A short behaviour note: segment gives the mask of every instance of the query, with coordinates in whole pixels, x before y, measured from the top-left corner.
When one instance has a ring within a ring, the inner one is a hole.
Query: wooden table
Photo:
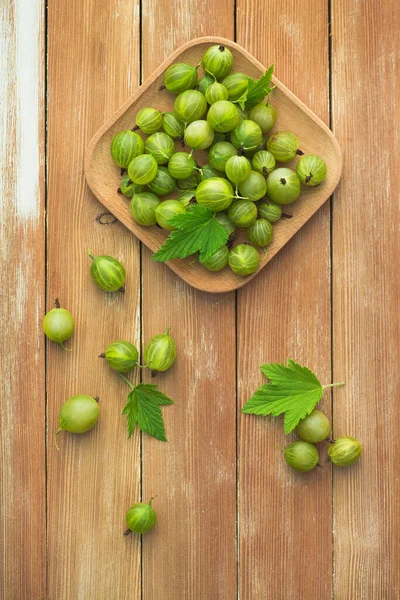
[[[251,0],[185,1],[169,0],[48,0],[47,11],[44,0],[1,0],[1,237],[2,367],[1,390],[1,598],[5,600],[235,600],[394,600],[400,598],[399,539],[400,532],[399,257],[399,7],[394,0],[269,1]],[[105,211],[89,191],[83,175],[84,150],[93,133],[178,45],[200,35],[221,35],[238,41],[267,66],[274,61],[277,76],[333,129],[344,151],[344,172],[336,194],[252,283],[235,294],[213,296],[190,289],[164,265],[151,262],[150,253],[120,224],[100,215]],[[329,464],[304,477],[286,469],[278,447],[286,444],[281,422],[241,415],[240,407],[262,381],[259,364],[284,360],[289,356],[312,368],[323,382],[346,380],[346,386],[324,396],[322,407],[332,418],[334,434],[356,434],[366,448],[360,463],[353,468],[332,470]],[[114,339],[127,338],[140,345],[170,325],[179,353],[175,367],[159,378],[159,386],[177,402],[164,410],[169,443],[164,444],[137,432],[128,442],[121,413],[127,388],[97,356]],[[102,415],[97,427],[87,436],[60,435],[61,452],[55,450],[52,439],[62,401],[77,392],[99,395]],[[87,250],[118,256],[128,268],[126,296],[103,294],[90,281]],[[56,297],[75,315],[77,327],[70,354],[43,339],[41,321]],[[125,511],[133,502],[153,496],[158,518],[156,530],[144,537],[123,537]]]

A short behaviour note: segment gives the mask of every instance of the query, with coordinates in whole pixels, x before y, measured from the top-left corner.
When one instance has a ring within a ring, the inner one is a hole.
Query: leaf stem
[[[324,385],[323,384],[322,389],[330,388],[333,387],[337,386],[341,386],[345,385],[345,382],[338,382],[340,383],[335,383]]]
[[[60,449],[57,443],[56,436],[64,429],[60,428],[55,432],[54,437],[54,443],[58,451],[60,450]]]
[[[131,389],[134,390],[136,386],[134,386],[130,380],[125,377],[122,373],[119,373],[119,375],[123,380],[124,382],[128,384]]]

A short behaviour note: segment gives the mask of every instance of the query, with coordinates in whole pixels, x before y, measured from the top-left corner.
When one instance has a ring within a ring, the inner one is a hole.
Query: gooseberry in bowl
[[[144,133],[148,135],[152,134],[160,130],[162,126],[163,120],[162,114],[159,110],[152,108],[142,108],[138,113],[136,117],[136,129],[140,129]]]
[[[311,443],[304,441],[296,441],[292,443],[285,449],[284,454],[285,460],[288,465],[295,470],[301,472],[308,472],[314,469],[318,463],[319,459],[319,454],[316,448]]]
[[[274,156],[269,151],[261,150],[256,152],[252,159],[252,166],[254,170],[258,172],[263,174],[265,178],[275,169],[276,165],[276,161]]]
[[[138,193],[142,191],[144,186],[140,185],[134,183],[130,180],[128,175],[125,175],[121,178],[120,187],[117,191],[127,197],[132,198],[134,194]]]
[[[227,88],[229,100],[233,102],[237,101],[246,91],[248,87],[249,81],[249,76],[243,73],[232,73],[223,78],[222,84]]]
[[[167,167],[163,166],[159,166],[157,170],[156,175],[148,185],[149,188],[152,193],[160,196],[168,194],[172,192],[176,189],[176,181],[171,175]]]
[[[331,426],[328,417],[321,411],[315,408],[310,414],[300,421],[296,427],[296,434],[303,440],[310,443],[318,443],[326,439],[329,435],[331,431]]]
[[[167,90],[174,94],[178,94],[187,90],[195,88],[198,82],[198,78],[197,67],[194,67],[186,63],[174,63],[167,68],[164,78],[164,85]]]
[[[295,155],[303,155],[303,152],[300,150],[299,141],[296,135],[287,131],[277,131],[270,135],[267,140],[267,150],[272,153],[277,161],[284,162],[288,162],[297,156]]]
[[[233,63],[233,55],[229,48],[222,44],[220,45],[214,45],[208,48],[202,59],[202,65],[205,71],[213,76],[216,80],[223,79],[231,71]]]
[[[126,373],[135,368],[138,363],[138,357],[139,357],[137,348],[131,343],[125,340],[119,340],[108,345],[104,353],[100,354],[99,357],[105,358],[109,367],[119,373]]]
[[[231,185],[227,180],[220,177],[212,177],[201,182],[196,190],[196,200],[198,204],[214,212],[222,211],[228,208],[232,204],[233,198],[233,190]]]
[[[231,102],[225,100],[221,100],[211,105],[207,114],[207,121],[213,130],[217,132],[224,133],[230,132],[237,126],[240,121],[239,113],[235,105]]]
[[[248,159],[244,156],[240,155],[230,157],[225,166],[225,171],[228,179],[237,185],[246,180],[249,176],[251,172],[251,165]]]
[[[140,192],[142,193],[135,194],[131,201],[130,206],[131,214],[134,221],[138,224],[146,227],[156,224],[156,217],[155,212],[160,202],[156,195],[148,192]]]
[[[171,176],[175,179],[186,179],[191,176],[197,167],[195,159],[191,155],[186,152],[176,152],[170,159],[168,165],[168,170]]]
[[[260,217],[267,220],[271,223],[278,222],[282,215],[282,206],[271,201],[258,204],[258,213]]]
[[[241,121],[232,132],[230,138],[231,142],[237,149],[250,150],[257,148],[262,141],[262,132],[258,124],[250,120],[246,119]]]
[[[205,92],[205,98],[207,103],[211,105],[218,101],[228,100],[228,91],[222,83],[215,82],[208,86]]]
[[[245,197],[254,202],[259,200],[265,196],[267,189],[267,184],[265,179],[263,175],[256,171],[251,171],[246,179],[239,183],[239,190],[241,195]]]
[[[237,149],[229,142],[225,141],[221,141],[216,143],[210,148],[209,152],[208,159],[210,166],[218,171],[225,173],[225,169],[227,161],[232,157],[237,155]]]
[[[54,435],[54,441],[57,449],[59,450],[56,440],[56,436],[62,431],[66,431],[79,434],[84,433],[92,429],[97,422],[99,417],[99,405],[97,400],[91,396],[78,394],[70,398],[62,405],[59,416],[59,427]]]
[[[200,181],[204,181],[204,180],[217,177],[226,179],[226,178],[225,174],[212,167],[212,166],[208,163],[201,167],[201,172],[200,170],[199,177]]]
[[[273,105],[268,102],[267,104],[261,103],[254,106],[251,110],[249,114],[249,119],[257,123],[260,127],[263,133],[264,134],[268,132],[275,126],[277,118],[277,114],[276,110]]]
[[[174,112],[181,121],[187,124],[194,122],[192,121],[200,120],[204,115],[207,109],[207,103],[203,94],[197,90],[187,90],[178,95],[174,103]]]
[[[236,227],[229,218],[228,214],[226,212],[222,211],[221,212],[217,212],[215,216],[216,220],[222,225],[224,226],[228,233],[228,235],[230,235],[235,231]]]
[[[208,271],[215,272],[219,272],[227,266],[229,257],[229,251],[227,246],[223,246],[217,250],[208,260],[204,261],[200,261],[203,267],[205,267]]]
[[[288,168],[278,168],[271,173],[266,181],[267,183],[267,193],[269,198],[274,202],[280,204],[289,204],[294,202],[300,196],[301,188],[300,179],[294,171]]]
[[[206,91],[210,85],[215,82],[215,78],[211,75],[206,72],[204,76],[199,80],[199,90],[204,96]]]
[[[154,178],[156,176],[158,167],[157,162],[153,156],[147,154],[143,154],[136,157],[129,163],[128,170],[128,174],[131,181],[136,184],[141,185],[145,185],[150,183]]]
[[[125,533],[125,536],[131,532],[138,534],[144,534],[153,529],[156,523],[156,514],[152,506],[152,499],[147,503],[137,503],[130,507],[126,515],[126,522],[128,529]]]
[[[247,276],[255,272],[259,268],[260,262],[260,257],[258,251],[253,246],[243,243],[245,244],[240,244],[231,250],[229,254],[229,266],[233,272],[241,276]]]
[[[233,224],[240,228],[244,228],[249,226],[256,221],[258,213],[256,205],[252,202],[248,200],[238,200],[233,202],[229,210],[228,215]]]
[[[136,133],[129,130],[121,132],[114,136],[111,145],[111,156],[114,162],[118,167],[127,168],[130,162],[136,157],[144,153],[144,143],[141,137]]]
[[[327,168],[323,159],[316,155],[303,155],[297,164],[296,168],[296,172],[301,182],[307,186],[316,186],[323,182],[327,173]]]
[[[65,349],[64,342],[68,340],[74,333],[74,319],[71,313],[66,308],[61,308],[58,299],[56,299],[55,304],[56,307],[47,312],[43,319],[43,330],[46,336],[51,340],[57,343]]]
[[[171,138],[176,139],[183,138],[184,133],[185,125],[182,121],[180,121],[174,112],[165,112],[163,115],[163,128],[164,132],[170,136]]]
[[[174,140],[167,134],[163,132],[156,132],[148,137],[145,143],[145,153],[153,156],[159,165],[165,164],[168,162],[175,152],[175,147]]]
[[[168,231],[172,231],[174,228],[169,222],[170,219],[175,216],[186,212],[185,208],[178,200],[170,199],[162,202],[156,207],[155,214],[156,220],[159,226]]]
[[[197,173],[193,173],[191,176],[185,179],[181,179],[177,180],[177,188],[180,190],[192,190],[197,188],[199,182]]]
[[[183,191],[182,191],[178,198],[178,201],[183,205],[185,209],[188,209],[191,205],[196,203],[196,196],[195,198],[196,191],[194,190],[185,190]]]
[[[144,354],[145,364],[154,371],[163,372],[169,369],[176,359],[176,344],[172,337],[169,335],[170,329],[168,328],[165,333],[154,336],[147,345]]]
[[[343,467],[352,465],[359,460],[362,452],[362,446],[356,438],[349,436],[343,436],[336,439],[333,444],[329,446],[328,451],[329,457],[333,464]]]
[[[273,232],[272,224],[268,221],[264,219],[260,218],[248,227],[247,233],[249,241],[256,246],[260,247],[264,247],[268,245],[272,240]]]
[[[186,127],[184,135],[184,140],[186,145],[193,149],[201,150],[207,148],[212,145],[214,138],[214,132],[212,128],[209,123],[205,120],[197,120],[192,122]]]
[[[116,259],[110,256],[105,255],[94,257],[89,251],[89,257],[93,260],[90,272],[92,279],[97,286],[101,289],[108,292],[115,292],[117,291],[124,292],[124,286],[126,279],[126,271],[122,264]]]

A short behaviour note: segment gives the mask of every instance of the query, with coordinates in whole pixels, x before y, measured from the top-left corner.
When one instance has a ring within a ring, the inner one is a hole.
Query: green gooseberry
[[[331,431],[331,426],[328,417],[321,411],[314,409],[310,414],[300,421],[296,427],[296,432],[300,439],[310,443],[318,443],[326,439],[329,435]]]
[[[248,227],[247,233],[249,241],[256,246],[260,247],[264,247],[268,245],[272,240],[273,232],[272,224],[268,221],[259,217],[253,224]]]
[[[218,171],[225,172],[225,167],[228,159],[237,155],[237,149],[229,142],[225,141],[221,141],[216,143],[210,148],[209,152],[208,159],[210,166]]]
[[[281,205],[275,203],[270,201],[269,201],[258,204],[258,213],[260,217],[267,220],[271,223],[278,222],[282,215],[282,209]]]
[[[148,135],[152,134],[160,130],[162,126],[163,121],[163,117],[161,112],[156,109],[152,108],[144,108],[139,111],[136,117],[136,129],[140,129],[144,133]]]
[[[229,210],[228,214],[229,218],[235,226],[242,228],[249,226],[256,221],[258,213],[255,203],[247,200],[238,200],[233,202]]]
[[[204,261],[200,261],[203,267],[212,272],[216,272],[220,271],[226,267],[228,263],[229,255],[229,251],[227,246],[223,246],[215,252],[208,260]]]
[[[283,162],[287,162],[293,159],[297,155],[303,155],[303,152],[299,148],[299,141],[295,134],[287,131],[277,131],[270,135],[267,140],[267,150],[272,153],[277,161]]]
[[[105,358],[110,368],[119,373],[127,373],[137,366],[139,357],[137,348],[131,343],[125,340],[119,340],[108,345],[104,353],[100,354],[98,357]]]
[[[222,84],[227,88],[230,101],[235,102],[245,93],[248,88],[249,80],[249,76],[243,73],[231,73],[223,79]]]
[[[184,140],[186,145],[191,148],[200,150],[205,149],[212,145],[214,138],[214,132],[212,128],[209,123],[205,120],[197,120],[192,122],[186,127],[184,135]]]
[[[145,143],[145,153],[153,156],[159,165],[166,164],[175,152],[175,147],[174,140],[167,134],[163,132],[156,132],[148,137]]]
[[[228,91],[222,83],[215,82],[206,89],[205,96],[207,103],[211,105],[218,101],[228,100]]]
[[[266,139],[262,137],[260,144],[251,150],[245,150],[244,153],[246,157],[250,160],[254,157],[256,153],[260,151],[265,150],[266,146]]]
[[[262,141],[262,132],[258,124],[248,119],[246,120],[242,120],[235,128],[230,135],[231,142],[237,149],[250,150],[257,148]]]
[[[201,182],[202,181],[212,178],[213,177],[217,177],[226,179],[225,174],[221,173],[221,172],[214,168],[209,164],[205,164],[201,169],[199,176]]]
[[[177,185],[178,189],[183,191],[188,190],[192,190],[197,188],[199,182],[197,173],[193,173],[190,177],[181,180],[177,180]]]
[[[207,109],[207,103],[203,94],[197,90],[187,90],[178,95],[174,103],[174,111],[177,117],[183,122],[187,124],[202,119]]]
[[[128,175],[124,175],[121,179],[120,186],[117,191],[127,197],[132,198],[134,194],[141,192],[143,189],[143,185],[139,185],[134,183],[130,180]]]
[[[207,114],[207,121],[212,128],[214,130],[221,133],[226,133],[232,131],[237,126],[240,121],[239,113],[235,105],[231,102],[225,100],[221,100],[211,105]]]
[[[72,336],[74,332],[74,319],[71,313],[67,309],[61,308],[58,299],[56,299],[55,304],[56,307],[47,312],[43,319],[43,330],[46,336],[51,340],[58,343],[60,345],[65,349],[64,342]]]
[[[301,182],[302,183],[308,186],[317,186],[325,179],[327,172],[327,168],[323,159],[316,155],[304,155],[297,164],[296,172]]]
[[[191,176],[197,167],[196,162],[192,155],[191,155],[186,152],[176,152],[170,159],[168,165],[168,170],[171,176],[175,179],[186,179]]]
[[[202,61],[202,65],[206,73],[210,73],[216,80],[222,79],[231,71],[233,63],[233,55],[229,48],[222,44],[220,45],[219,44],[209,47],[203,56]]]
[[[228,179],[237,185],[243,181],[247,179],[251,172],[251,165],[248,159],[244,156],[240,155],[230,157],[225,166],[225,171]]]
[[[267,183],[267,193],[269,198],[274,202],[280,204],[289,204],[295,201],[300,196],[301,188],[300,179],[294,171],[288,168],[278,168],[271,173],[266,181]]]
[[[235,231],[236,227],[229,218],[228,214],[225,212],[221,211],[216,213],[215,217],[218,222],[225,227],[228,233],[228,235],[230,235]]]
[[[337,438],[333,444],[329,446],[328,451],[329,457],[333,464],[343,467],[352,465],[359,460],[362,452],[362,446],[356,438],[349,436],[344,436]]]
[[[182,205],[187,210],[191,205],[196,203],[196,199],[195,195],[196,193],[195,189],[193,190],[186,190],[182,191],[178,198],[178,200]]]
[[[240,244],[231,250],[229,254],[229,265],[232,271],[237,274],[243,276],[247,276],[255,272],[259,268],[260,262],[260,257],[258,252],[254,247],[244,243],[245,244]]]
[[[156,225],[156,219],[155,212],[160,202],[156,195],[148,192],[140,192],[142,193],[135,194],[131,201],[130,206],[131,214],[134,221],[138,224],[144,226]]]
[[[59,415],[59,427],[54,435],[55,446],[59,450],[56,439],[56,436],[62,431],[67,431],[73,433],[84,433],[92,429],[97,422],[99,417],[99,407],[98,400],[88,395],[76,395],[68,399],[62,406]]]
[[[301,472],[308,472],[315,468],[319,460],[319,455],[317,449],[311,443],[304,441],[296,441],[292,443],[285,449],[284,454],[285,460],[288,465],[295,470]]]
[[[186,63],[176,63],[169,66],[165,72],[164,83],[165,88],[172,93],[177,94],[195,88],[198,82],[198,78],[197,67],[193,67]]]
[[[277,118],[277,113],[275,108],[268,102],[267,104],[261,103],[254,106],[250,111],[249,118],[258,124],[264,134],[268,132],[275,126]]]
[[[153,156],[147,154],[143,154],[133,159],[129,164],[128,169],[128,175],[130,179],[133,183],[141,185],[145,185],[149,183],[153,180],[157,173],[157,169],[158,167],[157,162]]]
[[[155,177],[153,179],[148,185],[149,188],[152,193],[160,196],[168,194],[172,192],[176,189],[176,183],[170,174],[167,167],[163,166],[159,166],[157,170]]]
[[[252,159],[252,166],[254,170],[263,174],[267,178],[270,173],[275,169],[276,163],[275,157],[269,151],[261,150],[256,152]]]
[[[122,264],[113,257],[105,255],[94,257],[89,251],[89,257],[93,260],[91,267],[90,274],[95,284],[101,289],[108,292],[125,291],[124,286],[126,278],[126,272]]]
[[[118,133],[113,139],[111,145],[111,155],[114,162],[118,167],[127,168],[130,162],[136,157],[144,153],[144,143],[141,137],[137,133],[128,130]]]
[[[205,73],[205,74],[199,81],[199,91],[204,95],[209,86],[215,81],[214,77],[207,73]]]
[[[232,204],[234,193],[231,185],[227,180],[220,177],[212,177],[201,182],[196,190],[196,199],[198,204],[207,208],[213,212],[221,211],[227,209]]]
[[[162,202],[156,207],[155,214],[156,220],[159,226],[168,231],[172,231],[174,228],[169,222],[170,219],[175,216],[186,212],[185,208],[178,200],[170,199]]]
[[[185,127],[184,122],[180,121],[174,112],[167,112],[163,114],[163,129],[165,133],[169,135],[172,139],[176,139],[183,138],[184,131]]]
[[[150,499],[149,503],[137,503],[130,507],[126,515],[126,523],[129,530],[125,532],[125,536],[131,532],[138,534],[145,534],[155,527],[156,519],[156,514],[151,505],[153,499]]]
[[[144,356],[146,365],[154,371],[163,372],[169,369],[176,359],[176,344],[172,337],[169,335],[170,329],[169,327],[165,333],[157,335],[150,340],[145,349]]]
[[[239,183],[239,190],[241,195],[245,197],[254,202],[259,200],[265,196],[267,189],[267,184],[264,176],[256,171],[251,171],[247,178],[243,181]]]

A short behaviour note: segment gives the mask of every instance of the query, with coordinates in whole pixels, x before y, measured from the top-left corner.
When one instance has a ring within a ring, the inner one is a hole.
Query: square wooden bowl
[[[168,234],[157,226],[143,227],[136,224],[131,217],[128,199],[116,192],[120,182],[120,171],[111,160],[110,149],[112,139],[120,131],[134,127],[136,112],[145,107],[154,107],[162,111],[172,111],[175,97],[166,90],[160,91],[166,69],[174,62],[186,62],[193,65],[199,64],[206,49],[212,44],[223,44],[230,48],[234,57],[234,71],[244,72],[257,79],[266,69],[242,47],[228,40],[215,37],[203,37],[188,42],[175,51],[160,67],[120,108],[99,130],[92,139],[87,149],[85,159],[85,171],[88,184],[100,202],[154,252],[161,246]],[[313,188],[302,186],[302,194],[294,204],[285,206],[285,211],[293,214],[292,219],[282,219],[274,225],[274,237],[266,252],[260,250],[261,262],[257,272],[247,277],[241,277],[233,273],[228,267],[217,273],[210,273],[191,257],[183,260],[177,259],[167,262],[168,266],[190,285],[201,290],[215,293],[232,291],[248,283],[273,257],[323,204],[331,195],[339,180],[342,167],[341,152],[337,141],[327,126],[277,79],[272,78],[276,88],[271,95],[271,101],[278,111],[278,120],[275,128],[293,131],[299,138],[302,152],[320,155],[325,160],[328,170],[326,179],[321,185]],[[200,164],[206,163],[206,153],[195,152]],[[295,167],[296,160],[281,166]],[[170,194],[164,198],[176,197],[178,194]]]

